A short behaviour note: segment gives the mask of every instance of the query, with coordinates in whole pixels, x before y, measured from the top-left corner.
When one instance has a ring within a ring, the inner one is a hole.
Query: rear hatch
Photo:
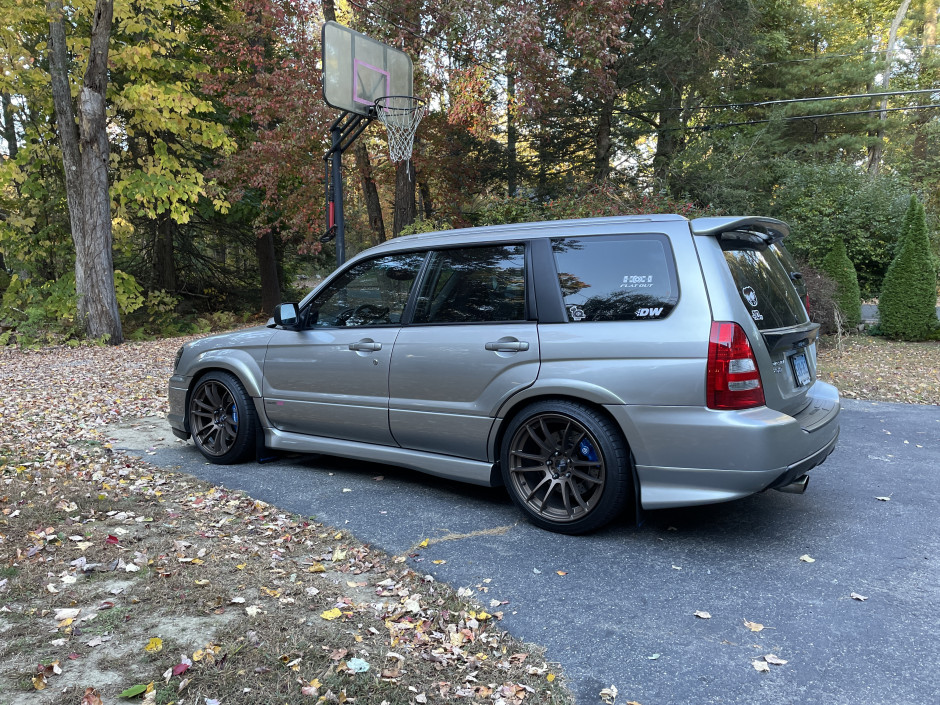
[[[816,379],[816,341],[819,325],[811,322],[801,296],[795,287],[795,281],[800,283],[791,258],[780,241],[789,231],[784,223],[770,219],[750,218],[734,219],[728,218],[720,227],[716,226],[711,234],[716,236],[739,297],[762,340],[755,340],[752,332],[748,333],[756,352],[767,405],[790,415],[796,415],[811,403],[810,391]],[[770,360],[758,352],[762,346]]]

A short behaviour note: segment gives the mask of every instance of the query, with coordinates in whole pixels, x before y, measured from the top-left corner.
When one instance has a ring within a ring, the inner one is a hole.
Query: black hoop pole
[[[327,197],[327,230],[335,229],[337,267],[346,262],[342,172],[342,155],[374,118],[348,112],[344,112],[330,125],[331,147],[324,156],[324,160],[327,164],[327,177],[325,186]]]

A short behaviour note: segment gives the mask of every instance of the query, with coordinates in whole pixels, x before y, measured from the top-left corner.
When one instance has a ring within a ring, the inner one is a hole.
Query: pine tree
[[[888,337],[906,340],[917,340],[929,337],[938,325],[936,313],[937,287],[937,274],[931,253],[924,208],[916,197],[912,196],[901,235],[899,252],[889,267],[885,277],[879,302],[880,330]]]
[[[837,284],[837,292],[835,300],[847,328],[855,328],[861,321],[861,295],[856,270],[848,256],[844,242],[841,236],[836,236],[833,246],[822,262],[822,269],[832,277]]]

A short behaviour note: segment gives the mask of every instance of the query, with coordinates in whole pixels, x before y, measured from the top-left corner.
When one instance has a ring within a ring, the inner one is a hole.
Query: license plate
[[[805,353],[798,353],[791,356],[790,359],[798,387],[809,385],[812,381]]]

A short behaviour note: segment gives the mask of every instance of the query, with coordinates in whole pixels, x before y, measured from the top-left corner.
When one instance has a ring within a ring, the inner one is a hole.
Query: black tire
[[[196,446],[206,459],[215,464],[233,464],[245,461],[253,455],[258,424],[257,416],[253,401],[240,381],[231,373],[213,370],[200,379],[190,398],[187,413],[189,428]]]
[[[610,522],[622,511],[633,491],[633,473],[630,453],[620,430],[609,418],[588,406],[564,400],[536,402],[525,408],[511,421],[503,437],[501,452],[501,471],[504,482],[513,501],[533,524],[550,531],[567,534],[580,534],[592,531]]]

